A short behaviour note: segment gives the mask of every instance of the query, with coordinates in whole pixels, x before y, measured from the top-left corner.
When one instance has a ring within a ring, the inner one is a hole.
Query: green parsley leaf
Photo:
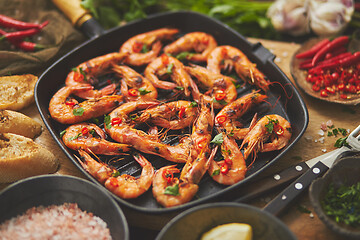
[[[170,75],[172,74],[172,72],[174,65],[175,64],[171,63],[169,64],[168,64],[167,68],[166,73]]]
[[[193,101],[190,103],[190,107],[197,107],[198,106],[197,102]]]
[[[177,196],[181,195],[179,193],[179,185],[177,184],[173,186],[167,186],[165,189],[164,194],[176,196]]]
[[[140,94],[141,95],[145,95],[151,92],[152,91],[148,91],[144,88],[139,88],[138,90]]]
[[[215,100],[217,99],[213,98],[213,102],[216,103],[218,103],[222,105],[227,105],[227,103],[224,99],[220,100]]]
[[[84,109],[81,107],[77,108],[74,108],[73,111],[73,115],[76,116],[82,116],[84,112]]]
[[[104,118],[104,123],[107,129],[111,129],[112,125],[111,124],[111,120],[110,115],[105,115]]]
[[[220,173],[220,169],[216,169],[218,170],[215,170],[212,172],[211,177],[214,176],[221,174]]]
[[[337,139],[337,140],[334,145],[335,147],[339,148],[343,146],[345,146],[350,147],[348,143],[346,142],[347,138],[348,137],[343,137],[345,138],[341,138]]]
[[[178,90],[183,91],[184,89],[184,87],[180,86],[176,86],[175,89]]]
[[[141,51],[141,53],[147,53],[149,50],[147,44],[143,44]]]
[[[115,178],[119,176],[120,176],[120,172],[119,171],[115,171],[112,173],[112,177],[116,177]]]
[[[223,133],[220,133],[218,134],[212,139],[210,143],[213,143],[217,145],[221,145],[223,142]]]
[[[175,56],[175,58],[176,58],[181,61],[182,60],[184,60],[188,58],[186,57],[190,57],[194,54],[189,52],[188,52],[184,51],[186,52],[182,52]]]
[[[70,141],[74,140],[78,138],[83,134],[79,133],[77,135],[72,137],[68,138],[68,141]]]
[[[66,130],[64,130],[60,132],[60,137],[61,139],[66,132]]]

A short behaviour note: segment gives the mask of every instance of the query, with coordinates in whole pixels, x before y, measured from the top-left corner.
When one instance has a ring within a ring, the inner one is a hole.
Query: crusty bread
[[[54,173],[57,169],[59,164],[57,159],[50,151],[36,143],[31,139],[26,137],[10,133],[0,133],[0,183],[7,183],[28,177],[43,174]]]
[[[41,124],[29,117],[21,113],[10,110],[0,110],[0,133],[12,133],[24,136],[32,139],[40,135],[42,131],[42,127]]]
[[[21,75],[5,76],[0,77],[0,109],[19,110],[29,105],[34,102],[34,88],[38,78],[34,75],[30,74]]]

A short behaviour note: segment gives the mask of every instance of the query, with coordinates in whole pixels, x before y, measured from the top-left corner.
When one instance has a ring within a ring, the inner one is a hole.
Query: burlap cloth
[[[0,0],[0,13],[22,21],[42,23],[46,20],[49,20],[49,24],[37,35],[28,40],[47,46],[45,49],[35,52],[25,52],[15,48],[5,40],[0,42],[0,76],[6,75],[30,73],[39,74],[48,67],[56,60],[84,41],[86,40],[85,36],[73,27],[70,22],[56,7],[50,0]],[[0,28],[5,29],[0,26]]]

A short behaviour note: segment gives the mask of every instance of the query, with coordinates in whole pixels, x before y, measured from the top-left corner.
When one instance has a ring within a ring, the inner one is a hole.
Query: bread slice
[[[30,74],[21,75],[5,76],[0,77],[0,109],[17,110],[19,110],[29,105],[34,102],[34,88],[38,78],[37,76]]]
[[[42,130],[42,127],[40,123],[25,115],[21,113],[15,111],[9,110],[0,110],[0,133],[12,133],[24,136],[33,139],[41,134]]]
[[[36,143],[31,139],[23,136],[10,133],[0,133],[0,183],[7,183],[16,181],[27,177],[44,174],[54,173],[58,169],[59,163],[57,159],[50,151]]]

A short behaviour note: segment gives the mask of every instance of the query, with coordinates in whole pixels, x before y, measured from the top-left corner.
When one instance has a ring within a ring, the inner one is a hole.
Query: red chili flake
[[[228,118],[224,115],[220,115],[216,117],[216,121],[220,124],[226,123],[225,122],[227,119]]]
[[[181,106],[178,114],[180,120],[181,119],[184,117],[186,109],[184,106]]]
[[[229,158],[227,158],[223,161],[229,166],[231,166],[233,163],[231,159]]]
[[[215,95],[215,99],[218,101],[220,101],[223,100],[226,96],[226,92],[225,94],[224,90],[222,90],[218,91]]]
[[[65,104],[69,106],[74,106],[76,103],[72,101],[66,101]]]
[[[89,129],[86,127],[84,127],[81,131],[83,136],[84,135],[85,135],[89,133]]]
[[[122,119],[119,117],[115,117],[117,118],[112,118],[111,120],[111,124],[112,126],[117,125],[122,123]]]
[[[129,89],[128,92],[129,95],[132,96],[138,96],[139,93],[137,89]]]
[[[341,93],[340,98],[344,99],[348,99],[348,96],[346,94],[342,94]]]
[[[139,42],[135,42],[132,48],[133,52],[136,53],[140,53],[143,47],[143,43]]]
[[[162,54],[161,56],[161,60],[164,65],[168,65],[169,63],[169,56],[165,54]]]
[[[321,89],[320,96],[323,97],[328,97],[328,94],[324,88],[322,91]]]

